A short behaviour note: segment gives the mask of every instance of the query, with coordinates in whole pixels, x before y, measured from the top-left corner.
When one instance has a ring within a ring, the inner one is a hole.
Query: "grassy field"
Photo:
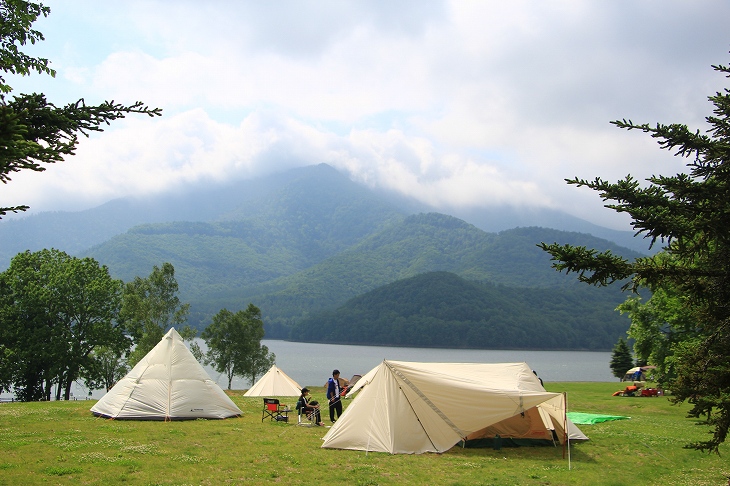
[[[570,467],[561,447],[531,447],[494,449],[461,449],[456,447],[443,454],[402,455],[321,449],[321,438],[328,429],[319,427],[308,428],[261,419],[262,399],[243,398],[239,390],[229,394],[245,414],[240,418],[216,421],[158,422],[117,421],[94,418],[89,410],[94,401],[83,401],[0,404],[0,484],[179,484],[309,484],[393,485],[397,484],[504,485],[727,485],[730,474],[729,445],[722,446],[720,457],[683,448],[690,441],[705,439],[708,429],[685,417],[688,405],[672,406],[666,398],[611,397],[611,393],[621,388],[618,383],[546,383],[548,391],[567,391],[570,411],[627,415],[632,419],[580,427],[591,441],[571,446]],[[324,389],[311,386],[315,398],[323,402]]]

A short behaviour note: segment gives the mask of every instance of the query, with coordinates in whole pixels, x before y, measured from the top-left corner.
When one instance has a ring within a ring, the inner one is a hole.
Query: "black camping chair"
[[[279,399],[263,398],[264,404],[262,411],[262,423],[267,416],[271,420],[288,422],[288,414],[291,410],[284,404],[280,404]]]

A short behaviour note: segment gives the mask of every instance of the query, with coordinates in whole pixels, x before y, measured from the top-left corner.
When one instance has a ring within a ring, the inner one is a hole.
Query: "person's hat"
[[[332,373],[334,375],[332,376],[340,374],[340,371],[336,369],[335,370],[334,369]]]
[[[305,387],[306,388],[302,388],[301,391],[301,393],[304,393],[309,392],[309,389]]]

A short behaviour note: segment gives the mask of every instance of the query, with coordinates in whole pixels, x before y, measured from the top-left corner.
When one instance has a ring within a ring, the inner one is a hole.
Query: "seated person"
[[[301,389],[301,394],[296,405],[296,409],[303,413],[308,414],[306,415],[314,414],[314,421],[316,425],[320,426],[324,426],[324,424],[321,420],[319,404],[316,400],[311,400],[311,397],[309,395],[309,391],[306,387]]]

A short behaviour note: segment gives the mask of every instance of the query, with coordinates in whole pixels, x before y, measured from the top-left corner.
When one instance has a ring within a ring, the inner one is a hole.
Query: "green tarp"
[[[593,424],[616,420],[628,419],[631,417],[624,416],[620,416],[599,414],[595,414],[575,412],[568,412],[567,417],[575,424]]]

